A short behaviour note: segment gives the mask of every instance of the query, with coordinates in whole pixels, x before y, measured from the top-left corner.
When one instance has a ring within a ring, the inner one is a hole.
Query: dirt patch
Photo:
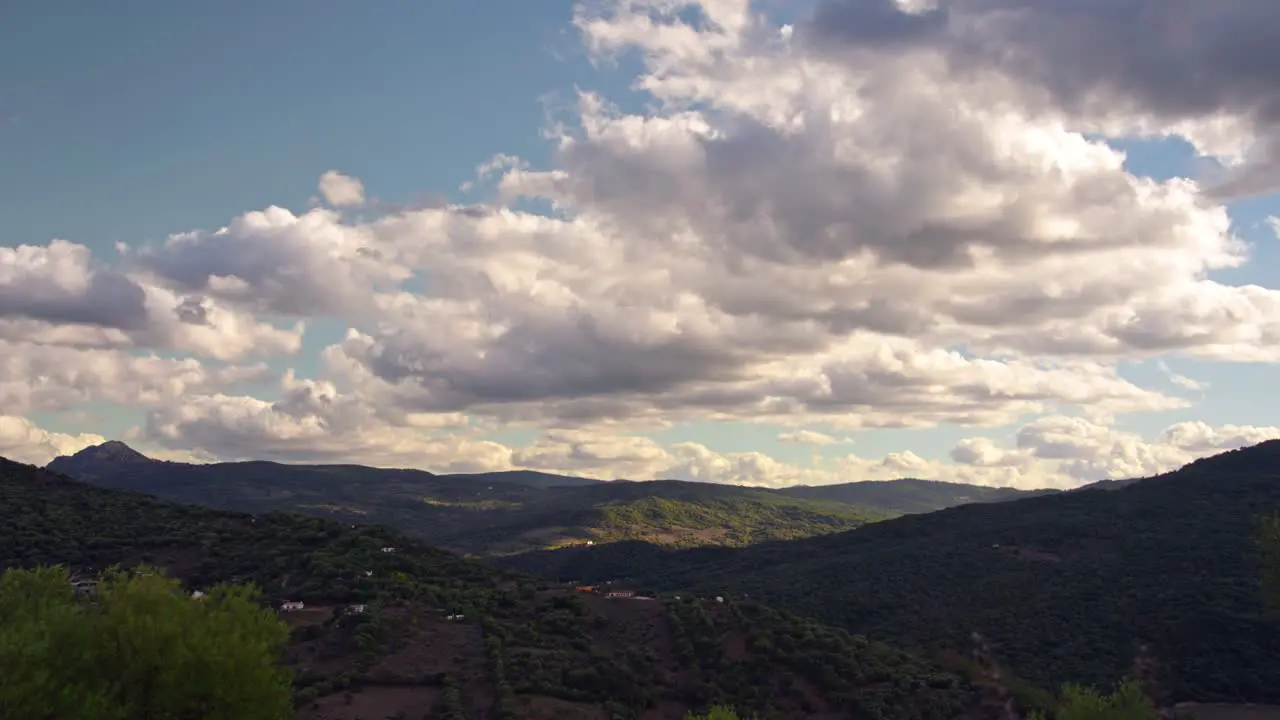
[[[679,543],[684,536],[671,532],[647,532],[642,535],[644,540],[653,544],[666,545],[673,545]]]
[[[385,655],[369,670],[368,677],[374,682],[419,683],[433,682],[436,676],[448,673],[462,680],[484,676],[486,662],[482,632],[477,624],[447,621],[430,616],[417,619],[418,626],[406,628],[406,634],[397,640],[391,652]]]
[[[610,716],[601,708],[597,706],[570,702],[550,697],[531,695],[525,695],[516,699],[520,717],[529,720],[607,720]]]
[[[708,528],[691,533],[693,539],[703,543],[710,543],[723,540],[728,532],[723,528]]]
[[[320,625],[333,617],[334,606],[313,606],[301,610],[283,611],[278,612],[281,618],[291,630],[296,628]]]
[[[1185,712],[1193,715],[1198,720],[1280,720],[1280,705],[1232,704],[1180,703],[1174,709],[1180,713]]]
[[[292,643],[285,653],[285,662],[301,675],[318,675],[324,677],[330,677],[349,669],[351,659],[356,649],[349,629],[332,628],[318,638]]]
[[[690,708],[679,702],[667,700],[659,702],[656,706],[644,711],[640,716],[641,720],[668,720],[686,717]]]
[[[743,632],[736,630],[732,630],[726,634],[722,642],[722,648],[726,658],[733,662],[741,662],[746,660],[748,656],[747,642]]]
[[[776,685],[780,684],[784,678],[789,679],[796,692],[800,697],[803,706],[807,712],[806,717],[818,720],[837,720],[846,716],[841,713],[832,711],[830,706],[817,689],[809,680],[797,674],[779,672],[774,675]]]
[[[566,588],[550,588],[542,590],[537,590],[534,597],[536,603],[543,603],[552,598],[565,596],[572,592],[577,592]]]
[[[382,719],[392,717],[421,718],[440,702],[441,692],[439,688],[422,686],[412,687],[394,687],[369,685],[355,692],[336,693],[320,699],[311,705],[300,709],[296,716],[297,720],[366,720],[372,718]]]
[[[722,528],[709,528],[698,530],[680,527],[672,527],[663,530],[647,529],[641,532],[642,539],[651,543],[665,545],[698,544],[696,545],[719,544],[725,539],[726,531]]]

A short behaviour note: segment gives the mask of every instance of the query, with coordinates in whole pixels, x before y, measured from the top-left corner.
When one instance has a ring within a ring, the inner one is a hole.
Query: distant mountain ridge
[[[293,511],[348,521],[384,523],[458,552],[497,555],[576,544],[639,540],[677,546],[741,545],[837,532],[904,513],[930,511],[966,502],[994,502],[1031,494],[1022,491],[919,480],[850,483],[832,486],[773,489],[668,480],[638,482],[606,481],[525,470],[478,473],[436,474],[420,470],[375,468],[357,465],[296,465],[262,461],[194,464],[153,460],[116,440],[52,460],[46,468],[89,483],[153,495],[168,500],[248,512]]]
[[[44,467],[74,477],[108,472],[113,466],[146,463],[162,464],[172,469],[264,464],[289,468],[306,468],[330,470],[346,468],[361,470],[376,470],[391,473],[413,473],[432,478],[487,481],[531,487],[559,487],[593,485],[604,481],[596,479],[555,474],[529,470],[517,470],[476,473],[460,473],[438,474],[416,469],[375,468],[351,464],[290,464],[257,460],[222,463],[186,463],[153,459],[121,441],[111,440],[95,446],[89,446],[69,456],[58,456]]]
[[[999,502],[1059,492],[1051,489],[1027,490],[980,486],[940,481],[913,479],[901,479],[890,481],[863,481],[821,486],[797,486],[782,488],[776,491],[787,496],[840,502],[854,505],[874,507],[883,511],[898,514],[909,514],[929,512],[961,504]]]

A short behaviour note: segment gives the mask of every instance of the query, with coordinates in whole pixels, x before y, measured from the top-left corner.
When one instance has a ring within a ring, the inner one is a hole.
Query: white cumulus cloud
[[[24,416],[105,403],[146,410],[136,438],[173,457],[371,462],[445,470],[525,467],[638,479],[658,477],[770,485],[915,476],[996,484],[1061,486],[1170,469],[1197,456],[1276,436],[1274,428],[1175,423],[1148,439],[1118,429],[1126,413],[1186,412],[1217,389],[1199,378],[1209,363],[1280,363],[1280,290],[1220,279],[1251,262],[1251,250],[1231,221],[1229,198],[1273,190],[1280,100],[1266,42],[1280,26],[1280,6],[1241,0],[1210,4],[1181,0],[1067,3],[1046,0],[820,0],[808,17],[783,27],[747,0],[592,0],[568,18],[593,61],[634,57],[636,99],[579,91],[543,130],[553,149],[545,166],[501,152],[477,161],[476,180],[494,188],[484,201],[384,204],[367,199],[362,181],[332,169],[318,179],[324,207],[251,207],[217,227],[133,243],[111,263],[70,239],[0,248],[0,394],[34,447],[71,447],[80,439],[41,431]],[[1108,139],[1181,137],[1224,169],[1214,181],[1138,177]],[[777,442],[811,446],[808,464],[786,464],[767,452],[719,453],[710,440],[657,441],[655,429],[733,421],[767,425]],[[940,425],[985,429],[956,443],[947,459],[905,448],[878,459],[840,453],[842,444],[879,429],[926,431]],[[1157,388],[1121,372],[1124,362],[1150,362],[1164,373]],[[307,332],[336,325],[346,333],[316,352]],[[498,442],[495,430],[533,429],[538,439],[523,445]]]
[[[324,200],[333,207],[353,207],[363,205],[365,201],[365,193],[363,183],[357,178],[352,177],[335,170],[331,170],[322,174],[319,180],[318,188]]]

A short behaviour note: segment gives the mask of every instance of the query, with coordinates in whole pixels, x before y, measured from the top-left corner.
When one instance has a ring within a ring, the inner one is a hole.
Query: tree
[[[253,587],[225,585],[211,589],[201,600],[189,597],[176,582],[150,567],[129,571],[111,570],[100,578],[93,599],[78,597],[64,568],[7,571],[0,578],[0,706],[14,717],[68,720],[166,720],[184,718],[207,720],[282,720],[291,716],[290,677],[279,661],[288,637],[288,629],[272,612],[255,601]]]
[[[1052,720],[1157,720],[1159,712],[1143,691],[1139,681],[1129,679],[1121,683],[1112,693],[1104,695],[1093,689],[1069,684],[1064,687]],[[1031,720],[1046,720],[1042,714],[1031,714]]]

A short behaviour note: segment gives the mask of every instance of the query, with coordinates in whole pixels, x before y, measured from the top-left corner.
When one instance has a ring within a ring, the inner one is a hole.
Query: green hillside
[[[706,548],[675,552],[642,543],[529,554],[506,562],[510,568],[581,580],[627,576],[659,588],[739,593],[885,641],[930,652],[940,648],[964,649],[970,633],[978,630],[992,640],[998,655],[1025,678],[1050,688],[1068,679],[1098,685],[1127,671],[1139,643],[1149,643],[1166,668],[1167,681],[1177,700],[1280,702],[1280,627],[1265,616],[1259,594],[1259,564],[1254,542],[1254,519],[1280,506],[1280,442],[1271,442],[1194,463],[1174,473],[1108,489],[1088,489],[997,504],[975,504],[880,522],[850,532],[739,549]]]
[[[58,563],[85,577],[114,563],[159,565],[194,590],[224,581],[251,581],[263,587],[268,602],[304,601],[307,609],[281,614],[294,629],[287,661],[293,669],[299,719],[377,717],[448,718],[677,718],[719,702],[765,718],[826,717],[932,718],[975,717],[977,695],[968,682],[925,660],[749,601],[720,603],[707,599],[617,600],[527,579],[433,549],[394,530],[281,513],[252,515],[169,503],[131,493],[87,486],[50,472],[0,459],[0,570]],[[365,612],[353,615],[343,610],[353,603],[366,604]]]

